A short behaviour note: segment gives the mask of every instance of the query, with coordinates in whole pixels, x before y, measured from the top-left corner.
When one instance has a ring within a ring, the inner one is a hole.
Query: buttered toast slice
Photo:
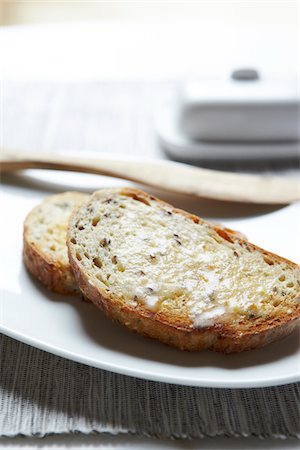
[[[67,228],[70,215],[74,208],[88,198],[88,195],[76,192],[67,192],[55,195],[47,198],[29,213],[24,223],[23,246],[23,258],[26,266],[30,272],[52,291],[64,294],[78,294],[79,290],[73,276],[69,262],[66,242]]]
[[[91,300],[110,318],[142,334],[183,350],[195,350],[208,349],[230,353],[261,347],[287,335],[295,329],[299,320],[300,280],[300,269],[296,264],[253,245],[235,233],[209,223],[195,216],[175,208],[141,191],[133,189],[120,188],[95,192],[88,200],[71,215],[67,241],[70,262],[77,282],[84,294]]]

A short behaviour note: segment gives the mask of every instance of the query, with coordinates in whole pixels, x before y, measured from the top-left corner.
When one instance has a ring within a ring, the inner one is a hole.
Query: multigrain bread
[[[73,276],[69,262],[66,242],[67,228],[70,216],[73,209],[87,199],[88,195],[76,192],[65,192],[47,198],[29,213],[24,223],[24,261],[29,271],[52,291],[67,294],[79,294],[80,291]],[[240,232],[230,230],[230,232],[242,236]],[[85,301],[89,302],[88,298],[82,297]]]
[[[142,334],[183,350],[209,349],[229,353],[260,347],[287,335],[295,329],[299,320],[300,276],[299,268],[296,264],[260,248],[231,232],[171,206],[143,192],[133,189],[120,188],[95,192],[83,205],[73,212],[69,225],[68,238],[69,259],[77,282],[84,294],[110,318]]]
[[[24,223],[23,246],[23,258],[26,266],[30,272],[52,291],[64,294],[79,294],[80,292],[74,279],[69,262],[66,242],[67,228],[72,209],[88,198],[88,195],[76,192],[66,192],[57,195],[49,196],[29,213]]]

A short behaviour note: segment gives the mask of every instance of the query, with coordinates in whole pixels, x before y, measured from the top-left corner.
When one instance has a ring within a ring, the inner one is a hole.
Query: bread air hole
[[[55,245],[51,245],[50,248],[51,251],[55,251],[56,249]]]
[[[81,262],[82,258],[79,252],[76,252],[76,258],[79,262],[80,260]]]
[[[225,230],[221,229],[215,228],[216,233],[221,237],[231,243],[233,243],[233,241],[230,237]]]
[[[75,238],[71,238],[70,241],[72,244],[76,244],[77,242]]]
[[[93,260],[93,264],[99,268],[103,267],[102,266],[102,262],[99,257],[95,257]]]
[[[273,302],[273,306],[275,307],[279,306],[280,302],[280,300],[279,299],[275,299]]]
[[[137,197],[133,197],[134,199],[135,200],[145,204],[145,205],[150,206],[150,203],[144,198],[136,196]]]
[[[268,257],[267,256],[263,256],[264,260],[267,264],[271,266],[274,265],[274,261]]]
[[[105,280],[101,274],[96,274],[96,278],[102,283],[106,286],[108,286],[108,284],[106,280]]]
[[[278,279],[280,282],[284,282],[286,278],[285,275],[281,275]]]
[[[294,287],[294,283],[292,282],[288,282],[287,285],[287,287],[291,288]]]
[[[92,220],[92,225],[95,226],[97,225],[100,220],[100,217],[94,217]]]
[[[123,194],[127,196],[128,197],[130,197],[135,200],[145,204],[145,205],[150,206],[150,202],[145,198],[134,193],[127,193],[127,192]]]
[[[110,239],[105,238],[101,239],[99,243],[101,247],[106,247],[110,245],[111,243],[111,239]]]

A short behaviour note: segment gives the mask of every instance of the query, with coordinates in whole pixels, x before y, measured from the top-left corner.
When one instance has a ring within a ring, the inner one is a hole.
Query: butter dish
[[[245,159],[288,158],[295,157],[299,154],[300,144],[300,100],[296,80],[274,80],[264,79],[254,70],[245,69],[234,71],[228,80],[200,80],[187,82],[179,88],[171,102],[162,106],[156,119],[158,137],[161,145],[169,154],[177,159]]]

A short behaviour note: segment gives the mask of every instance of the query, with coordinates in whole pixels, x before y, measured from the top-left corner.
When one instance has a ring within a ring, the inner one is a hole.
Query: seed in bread
[[[74,208],[88,198],[88,195],[76,192],[67,192],[56,195],[49,196],[29,213],[24,224],[24,230],[23,241],[24,245],[23,254],[24,261],[26,266],[30,272],[52,291],[64,294],[79,294],[79,290],[73,276],[69,262],[66,242],[67,228],[70,215]]]
[[[263,346],[292,332],[299,320],[300,276],[299,267],[293,263],[253,245],[233,232],[209,223],[195,216],[175,208],[141,191],[121,188],[96,192],[71,217],[68,234],[69,257],[75,278],[84,294],[111,318],[142,334],[184,350],[198,350],[206,348],[226,352],[235,352]]]

